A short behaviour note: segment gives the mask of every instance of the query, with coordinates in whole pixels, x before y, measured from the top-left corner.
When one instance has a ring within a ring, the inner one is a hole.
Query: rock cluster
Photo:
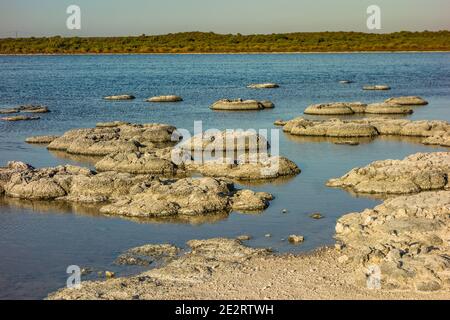
[[[247,100],[239,99],[231,100],[227,99],[223,99],[216,102],[210,106],[211,109],[216,110],[240,111],[262,110],[270,108],[274,108],[274,104],[272,102],[268,101]]]
[[[24,121],[35,120],[39,120],[40,118],[41,117],[32,116],[20,115],[16,115],[18,116],[4,117],[0,118],[0,120],[5,121],[13,122],[18,121]]]
[[[305,114],[314,115],[337,115],[368,114],[410,114],[414,112],[409,106],[425,105],[429,103],[422,98],[414,96],[415,97],[403,97],[391,98],[382,103],[377,103],[367,104],[360,102],[338,102],[315,104],[308,106],[304,111]]]
[[[244,267],[250,259],[269,255],[270,251],[266,249],[255,249],[244,246],[240,241],[235,239],[214,238],[206,240],[191,240],[187,243],[190,248],[189,252],[167,263],[164,267],[151,270],[132,277],[112,279],[106,281],[84,281],[82,288],[78,290],[62,289],[50,295],[48,299],[131,299],[135,298],[144,299],[150,299],[154,294],[155,290],[161,290],[172,287],[182,288],[205,282],[211,279],[214,273],[219,272],[221,268],[232,268],[237,271]]]
[[[61,136],[54,140],[48,145],[48,149],[55,150],[64,151],[71,154],[75,154],[95,156],[104,156],[116,152],[132,152],[147,148],[151,148],[158,144],[171,144],[176,136],[175,127],[165,124],[145,124],[141,125],[118,122],[100,123],[96,128],[78,129],[68,131]]]
[[[167,263],[177,257],[181,250],[181,249],[173,245],[169,244],[148,244],[142,246],[136,247],[128,250],[122,254],[116,259],[115,263],[121,265],[148,265],[155,262]]]
[[[89,203],[104,203],[100,210],[104,213],[133,217],[161,217],[183,215],[188,216],[228,212],[232,210],[245,211],[264,210],[273,196],[267,193],[236,189],[231,181],[224,179],[204,177],[200,178],[166,179],[148,175],[134,175],[127,173],[110,172],[97,173],[85,168],[68,165],[51,168],[36,169],[23,163],[11,162],[7,167],[0,169],[0,192],[10,197],[34,200],[56,200]]]
[[[357,193],[402,194],[416,193],[429,190],[450,189],[449,181],[450,171],[450,152],[437,152],[433,153],[419,153],[409,156],[402,160],[390,160],[376,161],[365,167],[352,169],[352,170],[340,178],[332,179],[327,182],[327,186],[348,188]]]
[[[355,272],[360,278],[362,286],[368,284],[373,280],[378,281],[382,289],[401,289],[425,291],[448,290],[450,286],[450,248],[448,240],[450,236],[450,191],[433,191],[389,199],[373,209],[367,209],[360,213],[350,213],[339,219],[336,226],[336,238],[341,244],[346,262],[355,264]],[[344,254],[351,250],[351,254]]]
[[[341,120],[337,119],[321,120],[311,120],[299,117],[292,120],[283,122],[277,121],[277,125],[282,125],[284,131],[293,135],[310,136],[337,137],[374,137],[380,135],[388,135],[418,137],[424,138],[422,142],[425,144],[429,144],[445,146],[450,146],[450,124],[445,121],[437,121],[421,120],[415,121],[399,119],[371,118],[356,120]]]
[[[4,109],[0,109],[0,114],[9,114],[22,112],[25,113],[47,113],[51,111],[46,106],[38,105],[23,105],[17,107]]]

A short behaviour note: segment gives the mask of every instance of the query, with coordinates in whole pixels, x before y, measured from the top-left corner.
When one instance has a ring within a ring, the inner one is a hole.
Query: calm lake
[[[272,129],[274,120],[300,116],[305,107],[313,103],[339,101],[379,102],[391,96],[420,95],[431,103],[427,106],[416,107],[414,114],[404,117],[408,119],[435,119],[450,120],[450,53],[374,53],[368,54],[186,55],[22,56],[0,56],[0,109],[21,104],[45,104],[53,111],[37,121],[21,122],[0,122],[0,166],[11,160],[21,160],[38,167],[69,163],[89,166],[81,159],[68,159],[49,152],[43,147],[24,144],[24,138],[33,135],[60,134],[72,128],[92,127],[99,121],[122,120],[139,123],[160,122],[191,130],[195,121],[202,120],[204,129],[213,128]],[[233,237],[243,234],[252,235],[251,246],[271,247],[278,252],[302,252],[333,243],[335,220],[344,214],[377,205],[382,200],[352,195],[344,190],[327,188],[324,183],[330,178],[340,176],[352,168],[365,165],[374,160],[391,158],[396,159],[418,152],[445,150],[420,144],[416,139],[381,138],[356,146],[336,145],[325,139],[293,138],[280,132],[280,153],[295,162],[303,171],[293,179],[249,186],[254,190],[267,191],[276,197],[268,209],[259,214],[231,213],[228,217],[216,216],[190,221],[157,221],[131,220],[97,214],[97,208],[0,198],[0,298],[44,298],[48,293],[66,285],[66,266],[75,265],[100,270],[114,270],[120,275],[141,271],[138,267],[119,268],[113,265],[114,258],[126,249],[148,243],[172,243],[183,247],[190,238]],[[274,109],[255,112],[213,112],[208,106],[220,98],[239,98],[270,99],[276,104]],[[151,104],[143,101],[146,97],[175,93],[183,97],[184,102],[173,104]],[[250,90],[245,85],[259,82],[277,82],[281,88],[270,90]],[[133,94],[137,99],[130,101],[110,102],[102,100],[103,96],[123,93]],[[362,85],[389,84],[392,91],[362,91]],[[296,247],[284,240],[291,234],[304,234],[306,241]],[[326,218],[319,220],[310,219],[309,214],[319,212]],[[354,80],[352,84],[344,85],[337,82],[344,79]],[[95,271],[90,278],[96,278]]]

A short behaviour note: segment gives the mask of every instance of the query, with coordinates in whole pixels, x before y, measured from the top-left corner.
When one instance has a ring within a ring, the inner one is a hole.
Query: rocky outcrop
[[[354,213],[348,214],[339,219],[336,226],[336,237],[343,247],[343,262],[355,265],[355,271],[363,286],[374,277],[378,277],[380,287],[385,290],[394,289],[403,289],[425,291],[448,290],[450,286],[450,248],[448,240],[450,236],[450,191],[421,192],[416,195],[402,196],[390,199],[373,209],[367,209],[360,213]]]
[[[117,95],[107,96],[103,98],[106,100],[131,100],[135,99],[135,96],[126,94],[122,94],[124,95]]]
[[[373,103],[375,104],[370,104],[365,108],[364,112],[368,114],[412,114],[413,112],[414,111],[410,108],[401,105],[397,105],[390,103]]]
[[[332,179],[327,182],[327,186],[348,188],[357,193],[403,194],[414,193],[431,190],[450,189],[449,181],[450,171],[450,152],[438,152],[434,153],[419,153],[409,156],[402,160],[392,160],[376,161],[366,167],[354,169],[342,177],[337,179]]]
[[[145,101],[150,102],[179,102],[184,100],[179,96],[173,95],[167,95],[165,96],[157,96],[146,99]]]
[[[390,90],[391,88],[389,86],[385,85],[375,85],[371,86],[365,86],[364,85],[363,90]]]
[[[168,177],[179,176],[183,176],[187,174],[198,173],[204,176],[217,177],[224,177],[236,180],[249,180],[272,179],[284,176],[291,176],[300,173],[300,170],[295,163],[283,157],[270,156],[269,154],[258,153],[244,154],[240,155],[237,159],[219,156],[214,159],[205,159],[203,152],[200,156],[200,159],[195,159],[195,153],[186,152],[182,149],[165,148],[147,152],[134,152],[128,153],[120,152],[111,154],[106,156],[96,163],[95,167],[99,171],[113,171],[137,174],[150,174]]]
[[[279,125],[283,125],[283,131],[293,135],[310,136],[339,137],[374,137],[380,135],[388,135],[418,137],[424,138],[423,143],[445,146],[449,146],[450,124],[445,121],[437,121],[421,120],[415,121],[399,119],[375,118],[370,118],[358,120],[341,120],[337,119],[323,120],[310,120],[300,117],[289,121],[283,122],[278,122]]]
[[[255,249],[244,246],[240,241],[235,239],[214,238],[206,240],[191,240],[187,243],[190,249],[187,253],[170,262],[161,268],[153,269],[134,277],[112,279],[105,281],[84,281],[82,288],[78,290],[62,289],[50,295],[48,299],[132,299],[137,297],[141,299],[148,299],[154,294],[155,290],[163,290],[171,287],[184,288],[210,280],[214,274],[224,268],[232,268],[238,272],[252,258],[269,256],[270,251],[266,249]]]
[[[222,131],[206,131],[200,134],[195,135],[192,137],[181,142],[177,147],[186,150],[199,150],[203,151],[207,150],[211,151],[230,150],[246,150],[261,151],[259,150],[267,151],[269,144],[266,138],[253,130],[226,130]]]
[[[427,105],[428,103],[427,101],[422,98],[418,96],[403,96],[401,97],[396,97],[390,98],[385,101],[385,103],[399,105],[411,106],[420,105]]]
[[[104,156],[116,152],[133,152],[138,151],[143,148],[152,148],[159,144],[168,144],[178,137],[174,134],[176,128],[172,126],[164,124],[145,124],[141,125],[135,124],[125,124],[117,123],[100,124],[100,127],[85,129],[77,129],[68,131],[48,145],[48,149],[55,150],[64,151],[68,153],[95,156]]]
[[[12,108],[0,109],[0,114],[9,114],[22,112],[27,113],[47,113],[51,111],[45,106],[39,105],[23,105],[16,107]]]
[[[122,254],[116,259],[115,263],[121,265],[142,265],[144,266],[149,265],[155,262],[166,263],[171,261],[179,255],[181,249],[173,245],[169,244],[148,244],[142,246],[133,248],[128,250]]]
[[[155,179],[144,187],[140,186],[136,186],[137,189],[131,195],[124,197],[120,200],[108,205],[102,207],[101,212],[108,214],[136,217],[160,217],[182,215],[193,216],[213,213],[228,212],[232,210],[244,211],[263,210],[268,206],[268,194],[262,193],[246,192],[245,196],[248,204],[244,204],[239,200],[242,192],[235,190],[233,184],[229,181],[221,179],[207,178],[184,178],[177,180],[173,180]]]
[[[310,106],[305,109],[304,113],[311,115],[350,115],[358,113],[379,114],[409,114],[413,112],[413,110],[401,105],[397,105],[389,103],[377,103],[368,105],[360,102],[335,102],[333,103],[319,104],[315,104]]]
[[[27,143],[34,144],[48,144],[52,142],[60,136],[48,135],[44,135],[46,136],[34,136],[26,138],[25,142]]]
[[[6,166],[7,167],[0,167],[0,195],[1,195],[5,192],[4,187],[10,180],[13,174],[33,169],[33,167],[25,163],[18,161],[9,161]]]
[[[170,157],[170,150],[166,152],[167,155],[162,154],[162,151],[157,151],[141,152],[137,151],[131,152],[118,152],[109,154],[96,163],[95,167],[99,171],[110,171],[125,172],[135,174],[152,174],[166,176],[174,176],[178,174],[182,174],[185,172],[183,164],[179,166],[172,161]]]
[[[368,105],[360,102],[336,102],[332,103],[317,104],[311,105],[305,109],[304,113],[312,115],[348,115],[356,113],[364,113],[367,106]]]
[[[0,118],[0,120],[5,121],[13,122],[18,121],[24,121],[35,120],[39,120],[40,118],[41,117],[30,116],[20,115],[16,115],[18,116],[4,117]]]
[[[231,181],[223,179],[205,178],[164,179],[149,175],[135,175],[127,173],[109,172],[97,173],[85,168],[68,165],[51,168],[35,169],[23,163],[10,162],[7,167],[0,169],[0,184],[2,192],[7,196],[17,198],[33,200],[56,200],[87,203],[106,203],[99,210],[104,213],[133,217],[161,217],[181,215],[191,216],[214,213],[227,213],[233,210],[245,211],[262,210],[268,206],[271,195],[264,193],[255,193],[249,190],[237,190]]]
[[[220,158],[216,160],[205,161],[200,163],[192,162],[185,164],[187,170],[193,172],[198,172],[204,176],[219,177],[224,177],[236,180],[250,180],[273,179],[285,176],[293,176],[299,174],[300,170],[296,164],[285,157],[275,156],[271,156],[267,154],[256,153],[251,155],[245,154],[241,155],[238,159],[226,158]]]
[[[256,89],[264,89],[279,88],[279,85],[275,83],[261,83],[259,84],[251,84],[247,86],[247,88]]]
[[[216,102],[210,106],[211,109],[216,110],[240,111],[261,110],[269,108],[274,108],[274,104],[272,102],[268,101],[247,100],[239,99],[231,100],[227,99],[223,99]]]

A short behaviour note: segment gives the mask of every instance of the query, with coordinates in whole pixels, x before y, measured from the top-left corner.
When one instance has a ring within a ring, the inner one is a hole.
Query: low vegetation
[[[0,39],[0,54],[45,54],[84,53],[200,53],[281,52],[335,52],[358,51],[446,51],[450,50],[450,31],[443,31],[433,32],[425,31],[423,32],[401,32],[386,34],[374,34],[351,32],[328,32],[273,34],[260,35],[223,34],[196,32],[192,32],[149,36],[145,35],[124,37],[64,37],[56,36],[52,37],[10,38]]]

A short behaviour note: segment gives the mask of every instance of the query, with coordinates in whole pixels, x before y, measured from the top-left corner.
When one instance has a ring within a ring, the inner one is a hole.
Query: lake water
[[[289,119],[301,115],[305,107],[312,103],[339,101],[378,102],[392,96],[419,95],[431,102],[428,106],[415,108],[415,113],[404,118],[450,120],[450,53],[367,54],[193,55],[27,56],[0,56],[0,108],[24,104],[45,104],[53,111],[37,121],[9,123],[0,121],[0,166],[11,160],[21,160],[38,167],[70,163],[85,165],[81,159],[65,159],[50,153],[43,147],[28,145],[23,142],[28,135],[60,134],[71,128],[92,127],[99,121],[122,120],[139,123],[161,122],[192,130],[194,120],[203,120],[203,129],[248,128],[274,128],[273,121],[280,118]],[[375,206],[381,200],[354,196],[343,190],[327,188],[324,183],[330,178],[340,176],[352,168],[380,159],[402,158],[415,152],[445,150],[441,148],[422,145],[415,139],[380,138],[355,147],[336,145],[325,139],[294,138],[280,132],[280,153],[297,163],[303,172],[294,178],[267,184],[251,185],[252,189],[270,192],[276,196],[268,209],[259,214],[244,214],[232,213],[227,217],[220,216],[192,221],[139,221],[99,215],[96,208],[0,198],[0,298],[40,298],[65,285],[67,265],[89,266],[95,270],[116,270],[119,275],[141,271],[137,268],[119,269],[112,264],[117,255],[129,248],[148,243],[173,243],[182,247],[189,239],[249,234],[253,236],[248,245],[270,247],[280,252],[302,252],[333,243],[335,220],[344,214]],[[208,108],[216,99],[237,97],[273,100],[276,109],[255,112],[214,112]],[[147,97],[163,94],[180,94],[185,101],[175,104],[150,104],[143,101]],[[281,88],[272,90],[252,90],[245,87],[249,82],[278,82]],[[132,101],[110,102],[102,100],[103,96],[130,92],[138,98]],[[306,239],[304,244],[295,247],[284,240],[289,234],[303,234]],[[389,84],[392,91],[362,91],[362,86],[368,84]],[[308,215],[320,211],[326,218],[314,221]],[[354,84],[342,85],[337,82],[343,79],[354,80]]]

